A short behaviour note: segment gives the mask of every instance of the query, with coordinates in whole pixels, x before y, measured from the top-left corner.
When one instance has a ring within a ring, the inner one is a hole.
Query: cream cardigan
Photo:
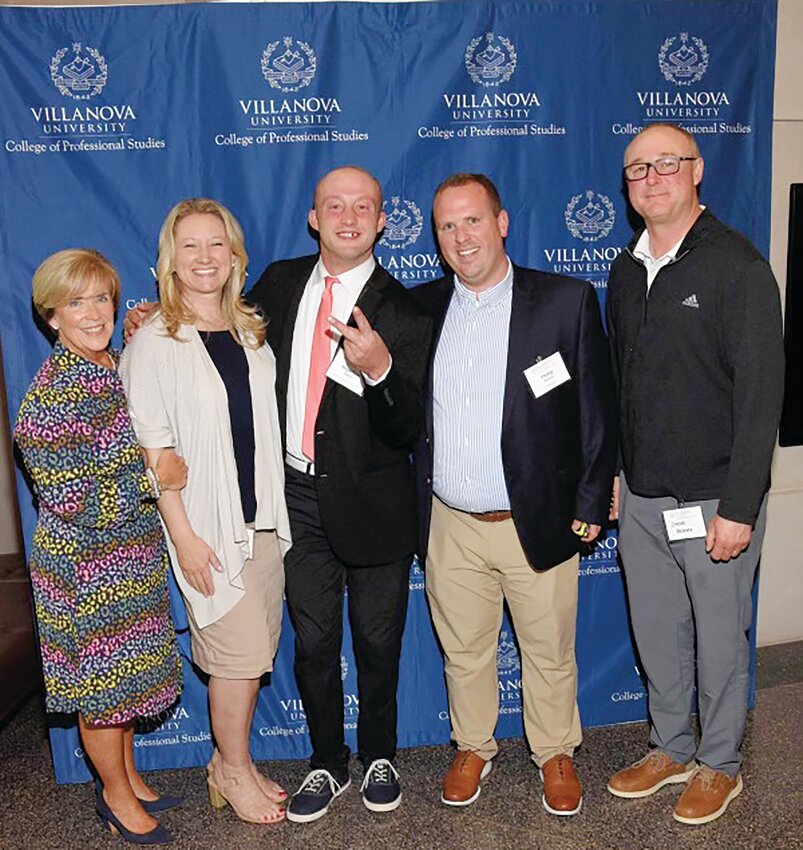
[[[178,565],[175,547],[166,532],[175,577],[196,621],[201,628],[223,617],[245,594],[241,574],[248,555],[248,540],[241,504],[226,389],[194,325],[181,325],[177,340],[168,336],[159,313],[136,333],[124,351],[120,365],[133,428],[142,447],[153,449],[173,446],[189,466],[188,483],[181,495],[192,530],[214,550],[225,570],[221,573],[212,570],[215,592],[207,599],[188,585]],[[244,346],[248,366],[255,439],[255,489],[257,509],[254,527],[258,530],[276,529],[283,554],[291,547],[290,529],[284,494],[284,474],[279,422],[275,396],[275,358],[267,344],[256,350]]]

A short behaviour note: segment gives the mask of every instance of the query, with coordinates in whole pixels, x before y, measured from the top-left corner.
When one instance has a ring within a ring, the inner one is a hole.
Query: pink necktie
[[[338,278],[326,276],[324,280],[325,285],[315,323],[310,356],[310,365],[305,408],[305,414],[302,438],[302,452],[310,461],[314,461],[315,431],[316,420],[326,381],[326,374],[331,361],[331,341],[328,318],[332,314],[333,294],[333,286],[340,282]]]

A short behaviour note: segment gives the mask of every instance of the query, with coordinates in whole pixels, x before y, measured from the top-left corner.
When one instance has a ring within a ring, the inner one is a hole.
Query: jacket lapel
[[[297,315],[301,299],[314,264],[310,266],[306,263],[298,267],[296,277],[288,283],[288,299],[286,303],[286,308],[282,316],[275,316],[271,320],[282,322],[282,333],[278,351],[276,353],[276,389],[282,433],[284,434],[286,424],[287,394],[291,362],[292,346]]]
[[[448,310],[454,290],[454,283],[453,278],[443,278],[443,286],[440,286],[432,311],[433,325],[433,343],[431,351],[431,359],[434,360],[435,353],[440,336],[442,332]]]
[[[377,263],[373,272],[364,286],[356,302],[368,320],[373,326],[378,308],[383,298],[383,292],[387,285],[388,273]],[[357,326],[352,314],[347,321],[350,326]]]
[[[539,296],[537,287],[525,285],[523,278],[524,270],[514,266],[514,275],[509,334],[505,392],[503,406],[503,429],[509,420],[516,405],[519,394],[526,389],[526,380],[522,373],[533,364],[534,357],[533,352],[537,347],[537,340],[545,338],[540,327],[538,304]],[[541,356],[545,357],[554,352],[541,352]]]
[[[427,390],[425,398],[425,422],[427,434],[432,437],[434,426],[433,422],[434,390],[433,380],[435,356],[454,289],[454,282],[453,277],[448,277],[433,285],[438,287],[437,294],[429,306],[429,310],[433,323],[433,339],[431,347],[426,382]]]

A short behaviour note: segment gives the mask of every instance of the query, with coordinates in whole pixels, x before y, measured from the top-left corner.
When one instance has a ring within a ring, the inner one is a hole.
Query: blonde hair
[[[248,260],[242,230],[235,217],[226,207],[214,200],[206,198],[190,198],[180,202],[171,209],[162,226],[159,237],[159,252],[156,270],[159,290],[160,312],[168,334],[176,340],[180,324],[193,324],[197,318],[181,296],[181,285],[175,269],[175,229],[180,220],[192,214],[210,214],[216,216],[223,224],[233,258],[231,273],[223,289],[221,308],[235,341],[257,349],[265,342],[265,323],[254,307],[244,304],[242,298]]]
[[[33,276],[32,287],[33,302],[37,313],[48,323],[56,309],[79,295],[89,283],[109,284],[115,312],[119,304],[121,286],[118,273],[110,261],[97,251],[90,249],[66,249],[51,255],[40,264]]]

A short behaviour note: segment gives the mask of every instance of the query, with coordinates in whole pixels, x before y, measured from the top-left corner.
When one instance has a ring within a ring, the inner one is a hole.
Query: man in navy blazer
[[[419,556],[426,569],[426,583],[434,624],[443,649],[453,737],[458,751],[443,781],[442,803],[459,807],[474,802],[498,748],[493,735],[498,713],[496,654],[504,600],[509,606],[521,653],[524,724],[528,742],[544,783],[543,805],[553,815],[572,815],[581,809],[582,790],[573,767],[572,755],[581,738],[574,643],[577,606],[579,547],[596,539],[607,514],[616,453],[615,412],[607,346],[596,295],[589,283],[513,266],[504,250],[509,221],[494,184],[483,174],[455,174],[437,187],[432,212],[441,252],[454,274],[413,291],[434,322],[435,337],[428,378],[425,421],[417,452],[417,489],[419,504]]]

